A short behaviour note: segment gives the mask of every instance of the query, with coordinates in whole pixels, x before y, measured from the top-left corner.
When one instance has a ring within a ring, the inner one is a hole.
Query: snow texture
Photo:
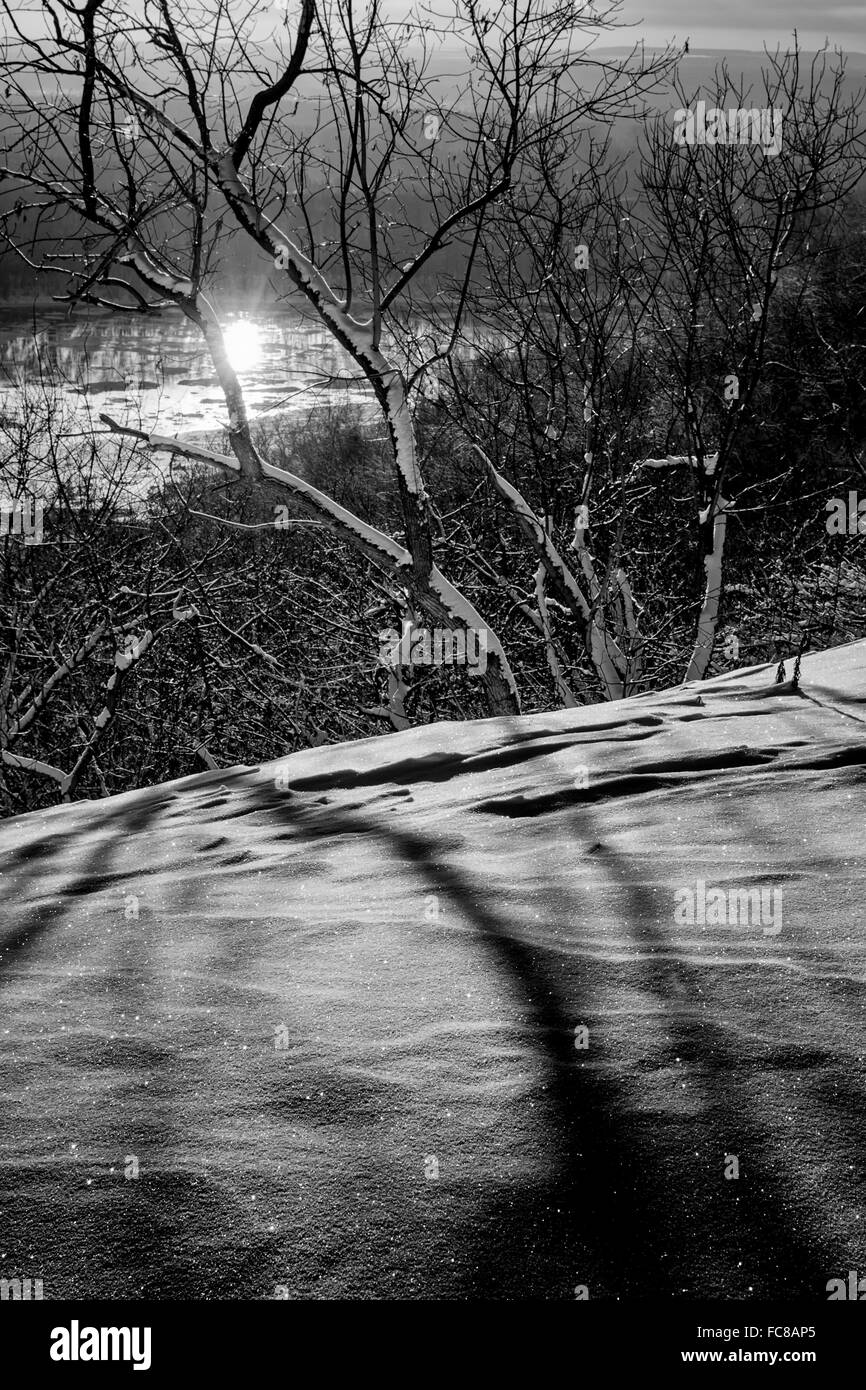
[[[23,816],[2,825],[0,1181],[3,1231],[1,1276],[43,1276],[46,1297],[553,1297],[632,1297],[826,1297],[826,1281],[866,1267],[863,1211],[866,937],[862,906],[866,805],[866,643],[803,659],[800,688],[775,683],[775,663],[655,695],[529,717],[442,724],[296,754],[266,766],[207,772],[152,789]],[[700,881],[723,888],[782,890],[785,913],[777,935],[756,925],[675,924],[675,895]]]

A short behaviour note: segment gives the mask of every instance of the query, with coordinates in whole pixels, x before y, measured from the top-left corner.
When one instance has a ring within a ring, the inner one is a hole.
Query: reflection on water
[[[147,430],[186,435],[225,429],[228,414],[208,354],[196,329],[177,311],[155,317],[135,318],[100,312],[68,318],[65,311],[0,309],[0,410],[10,409],[16,389],[46,376],[57,380],[63,396],[80,417],[96,418],[101,409],[124,421],[140,422]],[[223,325],[229,358],[240,378],[251,420],[341,403],[372,406],[371,394],[352,361],[325,328],[294,311],[264,317],[226,316]],[[460,355],[473,356],[472,335]],[[419,320],[421,331],[430,330]]]
[[[231,365],[238,374],[251,372],[260,365],[263,350],[262,331],[258,323],[249,319],[238,319],[228,325],[224,333],[224,342],[227,356]]]
[[[65,313],[38,309],[34,322],[33,312],[2,310],[0,314],[0,404],[8,406],[14,389],[48,376],[57,380],[64,397],[85,407],[80,413],[95,416],[102,409],[121,419],[139,418],[149,430],[186,434],[224,429],[228,414],[207,352],[197,331],[179,312],[134,319],[104,313],[68,318]],[[370,398],[352,363],[325,328],[292,314],[254,320],[240,315],[225,319],[224,327],[230,359],[240,378],[251,418],[343,401],[361,404]]]

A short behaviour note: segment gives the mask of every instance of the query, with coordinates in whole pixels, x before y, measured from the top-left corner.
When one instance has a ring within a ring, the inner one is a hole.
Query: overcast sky
[[[716,0],[621,0],[620,19],[631,27],[610,30],[597,38],[600,46],[631,44],[641,39],[654,46],[689,38],[691,52],[698,53],[705,49],[762,51],[763,45],[789,47],[793,30],[797,28],[802,49],[819,49],[826,39],[846,52],[866,53],[866,0]],[[255,0],[255,4],[243,3],[239,9],[260,35],[284,23],[286,8],[291,21],[300,9],[300,0]],[[41,0],[23,0],[16,8],[16,18],[25,30],[36,25],[40,33],[45,24]],[[412,0],[382,0],[384,12],[392,18],[404,18],[413,5]],[[175,0],[177,12],[212,11],[212,0]],[[425,0],[435,14],[453,13],[453,0]],[[141,14],[144,0],[126,0],[126,13]],[[597,12],[604,15],[608,0],[595,0]],[[8,22],[0,10],[0,37],[8,28]],[[357,8],[363,12],[364,0],[356,0]],[[25,16],[35,16],[31,24]]]
[[[653,44],[661,44],[673,37],[690,40],[690,50],[699,51],[702,47],[725,50],[746,49],[760,52],[764,43],[789,45],[793,29],[797,29],[802,47],[809,49],[821,47],[825,39],[846,51],[866,52],[866,0],[855,0],[851,3],[818,3],[814,0],[704,0],[623,0],[621,13],[624,20],[637,26],[634,30],[620,31],[624,42],[633,35]]]

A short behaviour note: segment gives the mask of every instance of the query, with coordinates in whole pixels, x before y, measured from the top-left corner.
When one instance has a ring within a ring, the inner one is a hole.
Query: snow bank
[[[17,818],[0,826],[2,878],[0,1073],[0,1277],[43,1277],[46,1297],[573,1297],[826,1296],[827,1281],[864,1268],[864,812],[866,808],[866,643],[803,659],[801,690],[775,684],[771,665],[635,700],[538,716],[436,726],[297,754],[277,764],[206,773],[142,792]],[[725,898],[762,889],[783,894],[780,931],[761,920],[675,922],[676,895],[699,884]]]

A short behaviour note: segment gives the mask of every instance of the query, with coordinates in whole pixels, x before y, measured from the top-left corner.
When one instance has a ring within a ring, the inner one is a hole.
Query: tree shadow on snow
[[[355,1240],[367,1243],[366,1286],[341,1288],[340,1254],[352,1223],[355,1180],[327,1186],[326,1201],[339,1204],[327,1233],[310,1232],[307,1250],[291,1252],[260,1228],[229,1183],[195,1169],[152,1171],[135,1185],[100,1176],[101,1203],[56,1163],[44,1180],[32,1141],[23,1147],[12,1185],[14,1209],[4,1240],[8,1269],[35,1244],[54,1273],[53,1297],[80,1291],[110,1297],[257,1297],[288,1281],[295,1296],[309,1296],[326,1265],[331,1295],[572,1298],[579,1287],[596,1297],[820,1297],[834,1269],[834,1240],[809,1194],[788,1140],[765,1122],[753,1082],[725,1019],[705,993],[708,972],[688,963],[660,922],[657,901],[637,859],[602,841],[591,805],[567,805],[575,852],[593,856],[639,960],[628,965],[628,984],[653,1000],[658,1037],[666,1038],[669,1055],[644,1058],[639,1035],[627,1050],[599,1025],[600,993],[621,983],[617,965],[562,951],[551,938],[513,919],[443,849],[442,840],[400,823],[396,809],[340,805],[260,782],[232,815],[265,814],[284,829],[281,838],[307,851],[311,873],[321,843],[339,835],[372,838],[386,856],[409,866],[422,894],[435,894],[465,924],[508,988],[516,1026],[538,1076],[525,1171],[496,1165],[496,1132],[486,1137],[484,1154],[463,1154],[460,1166],[418,1190],[395,1190]],[[125,881],[123,847],[130,837],[141,839],[170,803],[182,834],[183,791],[175,799],[159,793],[126,808],[98,809],[98,840],[58,902],[38,904],[0,940],[0,985],[20,976],[40,935],[57,929],[71,901]],[[129,1076],[127,1108],[104,1117],[98,1131],[105,1153],[184,1147],[183,1076],[168,1049],[135,1047],[135,1036],[122,1054]],[[106,987],[115,1008],[129,1012],[159,992],[159,968],[135,923],[127,925],[110,960]],[[21,902],[33,896],[39,877],[64,851],[64,837],[56,832],[19,849],[11,861]],[[557,924],[586,923],[593,908],[559,874],[549,885],[546,910]],[[343,1102],[361,1131],[377,1101],[343,1076]],[[175,888],[174,918],[191,921],[198,910],[193,873]],[[220,973],[244,983],[238,942],[224,941],[218,951]],[[292,1095],[288,1079],[270,1096],[278,1119],[292,1123]],[[243,935],[243,949],[250,961],[273,948],[262,929]],[[724,1178],[724,1155],[738,1155],[744,1171],[737,1182]],[[575,1026],[590,1021],[590,1050],[575,1048]],[[103,1043],[87,1036],[78,1046],[85,1066]],[[405,1231],[400,1259],[385,1235],[396,1227]],[[379,1152],[368,1161],[388,1177],[388,1156]],[[80,1217],[74,1242],[67,1233],[70,1205]],[[51,1139],[51,1118],[37,1115],[46,1145]],[[406,1277],[405,1285],[391,1283],[390,1258]],[[465,1046],[483,1051],[488,1034]]]

